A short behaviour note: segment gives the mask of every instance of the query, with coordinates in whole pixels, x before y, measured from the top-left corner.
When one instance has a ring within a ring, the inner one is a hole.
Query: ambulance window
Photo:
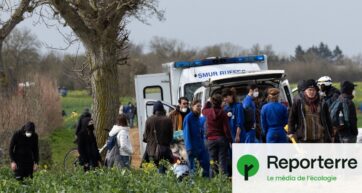
[[[145,99],[151,99],[158,100],[162,101],[163,99],[163,92],[161,87],[159,86],[148,86],[150,87],[145,87],[143,91],[143,95]]]
[[[188,98],[191,101],[193,97],[193,95],[196,90],[197,89],[202,86],[202,83],[200,82],[198,82],[196,83],[185,84],[184,87],[184,96]]]
[[[200,92],[201,93],[197,93],[194,99],[196,100],[200,100],[201,102],[202,93]]]
[[[146,116],[147,118],[153,115],[153,105],[155,101],[148,101],[146,104]],[[170,113],[171,111],[175,109],[175,107],[167,105],[168,104],[163,104],[164,108],[166,112],[166,114]]]

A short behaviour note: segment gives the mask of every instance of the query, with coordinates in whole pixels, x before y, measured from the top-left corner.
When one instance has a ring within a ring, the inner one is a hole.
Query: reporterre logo
[[[254,156],[249,154],[243,155],[245,156],[240,157],[237,163],[237,169],[240,174],[244,176],[244,180],[247,181],[249,180],[249,177],[253,176],[258,172],[259,168],[259,163],[258,159]]]

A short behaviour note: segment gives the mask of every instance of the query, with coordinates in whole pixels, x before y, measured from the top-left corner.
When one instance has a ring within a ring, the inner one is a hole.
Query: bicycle
[[[73,171],[78,170],[76,169],[80,166],[79,155],[78,148],[76,147],[72,148],[66,153],[66,154],[63,161],[63,166],[65,171]],[[106,143],[102,148],[98,149],[100,154],[106,149]]]

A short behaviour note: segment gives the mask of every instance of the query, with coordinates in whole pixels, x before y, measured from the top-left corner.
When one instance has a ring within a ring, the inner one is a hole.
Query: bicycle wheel
[[[76,168],[80,166],[79,163],[79,153],[77,149],[78,148],[74,148],[70,150],[66,153],[66,154],[64,158],[64,164],[63,162],[64,168],[64,170],[68,171],[72,171],[76,170]]]

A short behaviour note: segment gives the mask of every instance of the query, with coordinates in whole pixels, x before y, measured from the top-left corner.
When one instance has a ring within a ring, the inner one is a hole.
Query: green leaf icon
[[[258,172],[259,168],[259,163],[257,158],[252,155],[248,154],[239,158],[238,162],[237,163],[237,169],[239,173],[245,177],[245,180],[248,180],[249,177],[253,176]]]

